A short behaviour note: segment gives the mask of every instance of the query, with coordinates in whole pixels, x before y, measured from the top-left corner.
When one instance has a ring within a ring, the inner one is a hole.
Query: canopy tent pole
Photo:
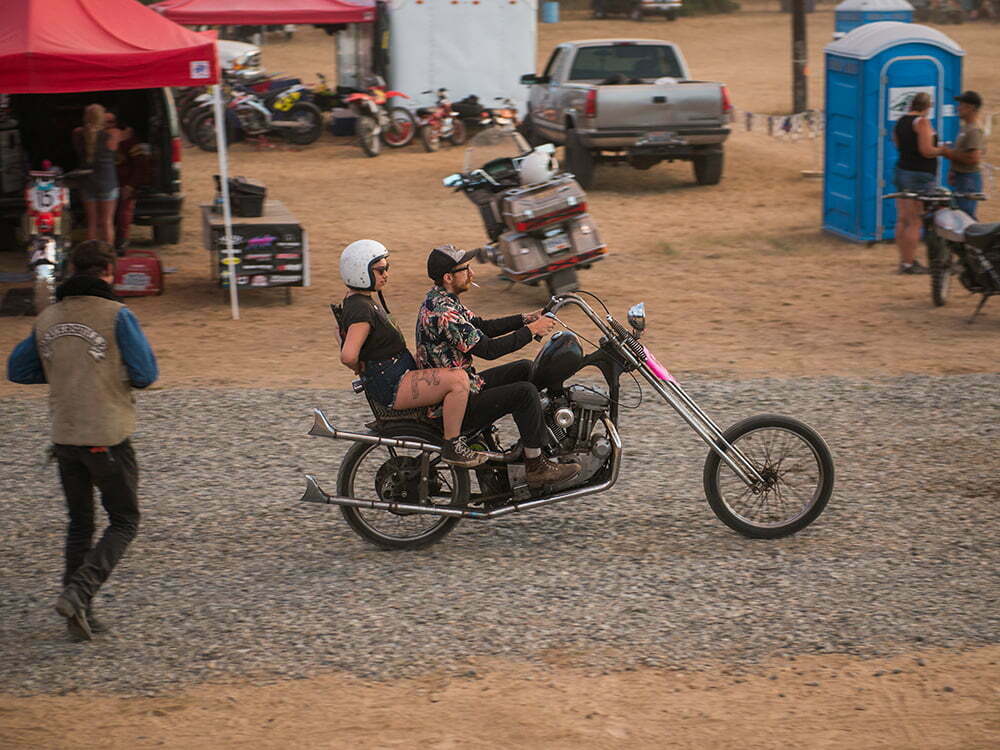
[[[232,226],[232,217],[230,201],[228,175],[228,158],[223,104],[220,85],[216,83],[213,87],[213,99],[215,118],[216,140],[219,167],[220,187],[222,202],[226,249],[226,259],[225,263],[229,280],[229,292],[232,316],[233,321],[240,319],[237,289],[238,285],[237,260],[234,256]]]

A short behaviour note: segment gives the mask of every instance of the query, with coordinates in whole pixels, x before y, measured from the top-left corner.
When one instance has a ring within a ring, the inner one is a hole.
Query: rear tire
[[[452,129],[449,138],[452,145],[461,145],[465,143],[467,139],[467,130],[464,122],[458,117],[454,117],[452,120]]]
[[[393,107],[388,110],[389,126],[383,129],[381,135],[383,142],[391,148],[401,148],[411,143],[415,137],[417,128],[415,119],[410,111],[402,107]]]
[[[576,131],[570,130],[567,135],[566,146],[566,169],[573,174],[580,185],[585,189],[589,189],[593,185],[596,161],[592,152],[581,143]]]
[[[694,175],[696,180],[699,185],[714,185],[719,183],[722,177],[724,160],[722,151],[711,152],[701,156],[694,157],[693,161]]]
[[[433,124],[427,124],[420,127],[420,139],[426,152],[434,152],[439,150],[440,146],[440,129]]]
[[[378,124],[374,117],[367,116],[359,116],[357,123],[357,131],[359,144],[366,155],[370,157],[375,157],[379,155],[381,148],[381,140],[377,134],[378,128]]]
[[[213,153],[218,151],[214,111],[209,110],[199,114],[192,120],[190,128],[190,136],[192,143],[202,150]]]

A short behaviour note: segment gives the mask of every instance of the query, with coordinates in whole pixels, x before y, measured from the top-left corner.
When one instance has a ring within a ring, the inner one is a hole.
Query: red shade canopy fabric
[[[0,5],[0,92],[9,94],[32,93],[51,93],[201,85],[218,82],[218,66],[215,40],[184,28],[133,0],[1,0]]]
[[[165,0],[151,6],[175,23],[191,25],[224,25],[241,24],[245,25],[365,23],[373,22],[375,17],[374,0]]]

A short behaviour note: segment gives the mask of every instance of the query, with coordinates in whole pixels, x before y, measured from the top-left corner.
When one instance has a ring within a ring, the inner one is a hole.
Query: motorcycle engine
[[[547,433],[551,449],[556,455],[570,457],[581,464],[581,471],[573,484],[580,484],[588,480],[604,466],[612,450],[612,445],[602,422],[607,415],[610,399],[605,395],[580,385],[572,385],[559,396],[543,399],[543,408]]]
[[[247,135],[254,135],[267,131],[268,125],[265,116],[258,110],[251,106],[241,106],[236,110],[236,114],[242,128]]]

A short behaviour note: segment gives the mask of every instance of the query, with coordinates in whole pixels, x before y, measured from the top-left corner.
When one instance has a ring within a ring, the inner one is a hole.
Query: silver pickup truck
[[[638,169],[647,169],[662,161],[691,160],[697,182],[704,185],[718,184],[723,172],[723,144],[730,131],[728,126],[732,108],[726,87],[720,83],[689,80],[688,70],[680,49],[667,41],[649,39],[604,39],[567,42],[555,47],[542,75],[522,75],[521,83],[529,86],[528,110],[520,129],[532,145],[549,141],[566,147],[566,167],[585,188],[592,185],[597,162],[625,162]]]

